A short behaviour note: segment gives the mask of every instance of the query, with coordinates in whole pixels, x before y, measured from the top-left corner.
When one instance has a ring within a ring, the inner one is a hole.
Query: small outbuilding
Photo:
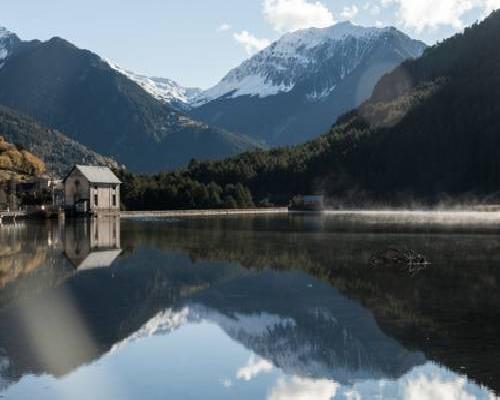
[[[325,207],[324,196],[322,195],[300,195],[294,197],[291,202],[289,208],[292,211],[311,211],[320,212],[324,211]]]
[[[64,197],[65,207],[67,211],[79,214],[110,214],[119,213],[120,209],[120,181],[110,168],[99,166],[88,166],[76,165],[64,179]]]

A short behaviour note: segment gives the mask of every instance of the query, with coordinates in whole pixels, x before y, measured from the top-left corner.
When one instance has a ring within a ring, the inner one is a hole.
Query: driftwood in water
[[[426,268],[430,263],[425,256],[412,249],[392,247],[371,256],[369,263],[371,267],[386,266],[400,266],[407,267],[410,274],[415,274]]]

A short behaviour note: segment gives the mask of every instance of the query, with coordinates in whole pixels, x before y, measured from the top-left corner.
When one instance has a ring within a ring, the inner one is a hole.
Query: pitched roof
[[[78,271],[81,271],[93,269],[107,267],[111,266],[111,265],[122,252],[122,249],[117,249],[113,250],[101,251],[94,252],[90,252],[88,256],[77,266]]]
[[[76,165],[73,170],[75,169],[79,170],[86,179],[91,183],[112,183],[117,184],[121,183],[117,176],[112,172],[110,168],[101,166],[88,166]]]

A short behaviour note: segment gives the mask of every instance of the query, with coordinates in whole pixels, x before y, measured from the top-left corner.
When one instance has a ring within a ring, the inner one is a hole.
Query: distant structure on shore
[[[120,213],[120,181],[116,175],[108,167],[96,166],[88,166],[76,165],[64,179],[64,198],[65,210],[72,215],[111,215]]]
[[[324,211],[325,207],[324,202],[324,195],[303,195],[305,196],[299,195],[301,196],[295,196],[292,200],[289,209],[291,211],[307,211],[320,212]]]

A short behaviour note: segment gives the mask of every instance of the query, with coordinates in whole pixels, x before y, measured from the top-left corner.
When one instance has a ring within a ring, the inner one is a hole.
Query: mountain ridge
[[[148,172],[185,166],[193,157],[203,160],[221,158],[260,146],[256,141],[242,135],[211,127],[204,123],[196,121],[152,96],[135,82],[109,66],[107,62],[90,51],[80,49],[62,38],[55,37],[45,42],[36,40],[18,43],[0,70],[0,103],[29,115],[51,128],[62,131],[78,142],[100,153],[114,158],[134,171]]]
[[[212,125],[240,132],[262,140],[271,146],[297,144],[313,138],[330,127],[340,115],[358,106],[369,97],[378,80],[406,59],[420,56],[426,46],[391,27],[383,28],[362,27],[343,22],[328,28],[311,28],[287,34],[228,73],[219,84],[203,93],[199,98],[194,100],[191,115]]]
[[[182,111],[186,111],[193,100],[201,94],[202,90],[194,87],[184,87],[177,82],[171,79],[157,76],[148,76],[144,74],[140,74],[124,69],[117,64],[107,59],[108,64],[114,69],[120,73],[126,76],[143,88],[146,92],[150,93],[153,97]]]

